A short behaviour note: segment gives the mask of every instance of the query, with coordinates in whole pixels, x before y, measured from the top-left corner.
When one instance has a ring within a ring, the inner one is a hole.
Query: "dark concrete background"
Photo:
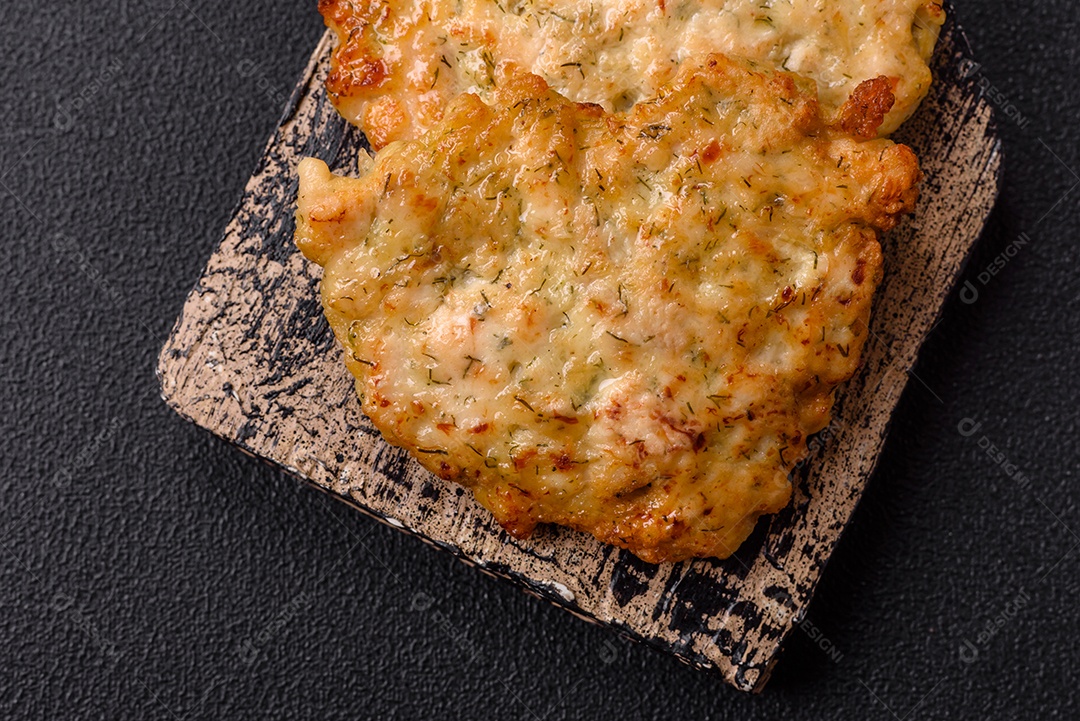
[[[790,638],[771,686],[759,697],[745,696],[658,653],[620,641],[302,487],[179,420],[158,400],[154,358],[227,220],[322,27],[312,0],[220,4],[201,0],[112,0],[96,3],[17,1],[5,4],[0,64],[0,208],[3,212],[0,276],[3,333],[0,345],[0,716],[11,718],[701,718],[1074,718],[1080,655],[1076,634],[1080,613],[1080,490],[1076,489],[1080,265],[1078,183],[1078,13],[1073,0],[1036,0],[1022,10],[1003,0],[955,0],[997,104],[1015,106],[1020,122],[1001,117],[1006,154],[1005,191],[965,276],[980,293],[972,304],[954,294],[901,403],[878,471],[827,572],[806,624]],[[979,274],[1014,250],[1004,267],[983,284]],[[957,427],[967,417],[983,425],[967,437]]]

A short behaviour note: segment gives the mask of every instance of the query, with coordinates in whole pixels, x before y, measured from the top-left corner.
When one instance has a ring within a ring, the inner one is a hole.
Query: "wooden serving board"
[[[936,83],[917,114],[896,138],[915,147],[926,175],[918,212],[884,239],[885,279],[878,295],[862,371],[839,392],[833,424],[810,443],[814,453],[793,475],[794,496],[786,510],[762,521],[737,555],[723,562],[708,560],[653,566],[580,533],[551,527],[522,542],[509,537],[465,490],[426,473],[402,451],[386,444],[361,412],[354,387],[319,305],[319,268],[301,257],[293,242],[297,161],[306,156],[318,156],[339,172],[354,174],[357,154],[367,147],[361,134],[338,117],[323,89],[333,39],[329,32],[320,42],[217,250],[191,294],[160,357],[158,369],[164,399],[179,414],[228,441],[299,476],[382,521],[415,535],[490,573],[512,580],[537,596],[674,655],[693,666],[714,669],[740,690],[761,690],[787,634],[801,621],[825,564],[853,512],[879,456],[891,416],[924,339],[930,331],[996,198],[1002,159],[988,104],[980,98],[967,42],[951,19],[942,34],[934,63]]]

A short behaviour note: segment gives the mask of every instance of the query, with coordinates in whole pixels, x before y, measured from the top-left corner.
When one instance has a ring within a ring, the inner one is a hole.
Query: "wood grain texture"
[[[763,520],[737,554],[725,561],[706,560],[654,566],[582,534],[550,527],[524,542],[509,537],[464,489],[431,476],[400,450],[387,445],[360,411],[354,388],[318,302],[319,267],[303,259],[293,243],[297,161],[308,155],[324,159],[335,171],[353,175],[357,153],[366,147],[361,134],[338,117],[322,89],[333,39],[329,32],[320,42],[218,248],[190,296],[159,359],[158,371],[164,400],[181,415],[245,450],[280,466],[380,520],[418,536],[489,573],[511,579],[534,594],[702,668],[714,669],[739,690],[761,690],[787,634],[801,621],[823,569],[877,462],[892,414],[924,338],[930,332],[997,195],[1002,157],[990,110],[967,71],[973,66],[966,41],[950,18],[934,58],[935,86],[917,114],[896,136],[918,152],[926,177],[917,213],[884,239],[885,279],[879,291],[862,369],[839,393],[833,422],[810,443],[812,454],[793,474],[793,500],[783,512]]]

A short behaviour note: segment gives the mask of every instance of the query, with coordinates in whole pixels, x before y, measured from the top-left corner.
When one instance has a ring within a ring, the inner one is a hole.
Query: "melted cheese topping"
[[[862,81],[884,76],[890,80],[897,103],[879,130],[887,135],[912,113],[929,88],[932,76],[927,65],[945,15],[938,0],[600,0],[399,0],[389,1],[321,0],[319,8],[340,39],[327,85],[340,112],[364,130],[376,149],[396,139],[412,139],[437,124],[450,101],[465,91],[490,101],[500,65],[511,64],[541,76],[551,87],[574,101],[598,103],[608,110],[624,111],[640,98],[655,96],[685,62],[718,51],[766,62],[815,80],[824,112],[830,119]]]
[[[369,173],[359,179],[336,177],[317,159],[301,163],[297,243],[307,256],[325,267],[322,288],[325,311],[356,377],[365,412],[389,440],[410,449],[431,472],[466,485],[511,533],[525,537],[537,523],[554,522],[588,532],[655,562],[702,556],[727,557],[746,538],[759,515],[783,508],[790,495],[788,472],[806,453],[806,437],[827,425],[834,388],[856,370],[881,261],[875,230],[888,228],[913,207],[919,170],[911,150],[886,140],[861,141],[823,124],[812,92],[792,78],[714,55],[700,66],[689,66],[658,97],[624,116],[566,101],[534,76],[501,77],[494,108],[467,94],[450,106],[442,123],[420,141],[393,144],[378,154]]]

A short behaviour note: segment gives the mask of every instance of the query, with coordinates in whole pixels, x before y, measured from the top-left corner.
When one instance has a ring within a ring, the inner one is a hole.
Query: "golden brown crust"
[[[886,115],[893,107],[895,101],[893,90],[895,83],[883,76],[865,81],[858,85],[853,93],[840,109],[835,125],[842,130],[856,137],[867,139],[875,137]]]
[[[328,26],[335,30],[341,40],[332,57],[332,66],[326,84],[335,94],[348,95],[383,86],[387,79],[386,63],[378,55],[368,30],[372,23],[378,16],[389,12],[389,5],[345,0],[319,0],[319,10]]]
[[[541,522],[568,525],[655,562],[732,554],[762,515],[782,509],[791,494],[787,474],[806,454],[806,438],[828,423],[834,389],[854,372],[866,337],[871,299],[882,272],[876,233],[913,207],[918,169],[911,151],[885,140],[863,141],[827,124],[811,88],[790,76],[716,54],[685,68],[662,93],[625,115],[565,100],[534,75],[504,75],[492,107],[467,94],[448,107],[443,122],[419,141],[392,145],[377,156],[373,170],[361,179],[334,177],[320,161],[303,161],[296,241],[306,255],[324,266],[323,304],[362,394],[364,411],[390,441],[408,448],[432,473],[467,485],[510,533],[524,538]]]

